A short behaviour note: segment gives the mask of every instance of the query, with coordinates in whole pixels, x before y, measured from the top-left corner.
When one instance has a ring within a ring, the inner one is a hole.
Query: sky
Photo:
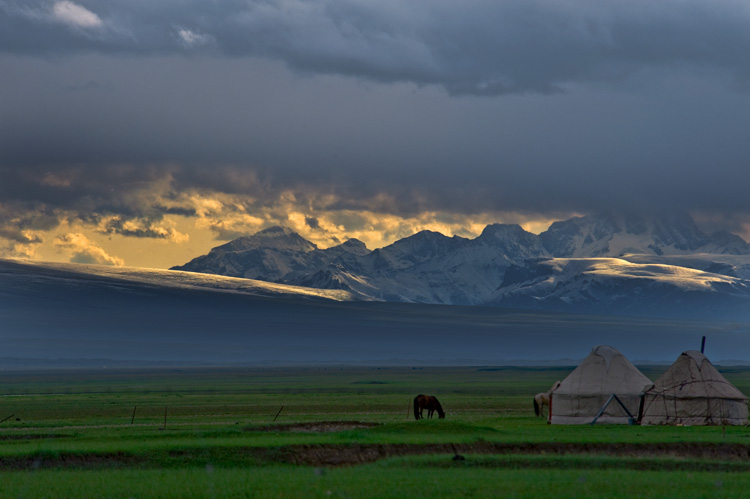
[[[555,220],[602,211],[688,211],[705,231],[729,230],[750,241],[750,4],[744,0],[470,0],[464,1],[258,0],[0,0],[0,257],[166,268],[184,263],[222,243],[273,225],[288,226],[323,248],[357,237],[373,249],[424,229],[475,238],[488,223],[517,223],[537,234]]]

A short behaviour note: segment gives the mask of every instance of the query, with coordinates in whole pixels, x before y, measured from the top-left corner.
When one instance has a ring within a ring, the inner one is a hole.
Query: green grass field
[[[190,368],[180,369],[19,371],[0,373],[0,497],[319,497],[481,496],[540,497],[545,496],[742,497],[750,486],[750,459],[750,428],[740,427],[551,426],[533,414],[532,397],[569,373],[570,368],[432,368],[318,367],[314,368]],[[447,413],[447,419],[414,421],[410,401],[418,392],[438,395]],[[330,432],[303,432],[306,423],[354,421],[378,425]],[[750,393],[750,368],[721,369],[725,376],[745,393]],[[642,368],[643,373],[655,380],[664,368]],[[453,460],[457,452],[465,459]]]

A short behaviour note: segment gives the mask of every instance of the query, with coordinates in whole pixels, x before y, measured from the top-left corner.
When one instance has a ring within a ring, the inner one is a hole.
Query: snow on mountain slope
[[[213,249],[206,255],[198,257],[184,265],[172,267],[172,270],[179,270],[247,278],[273,282],[282,282],[286,276],[309,273],[311,268],[320,269],[337,257],[345,253],[362,254],[368,251],[360,241],[353,241],[325,250],[320,250],[312,243],[306,240],[290,229],[279,227],[272,227],[259,232],[252,236],[243,237]]]
[[[16,358],[14,365],[25,364],[25,359],[40,359],[36,365],[63,360],[71,366],[83,359],[98,359],[97,366],[108,366],[108,360],[147,362],[164,368],[162,361],[217,364],[228,363],[275,365],[331,363],[374,363],[378,365],[490,365],[507,364],[518,365],[518,359],[536,362],[545,359],[581,358],[597,341],[615,345],[639,359],[667,359],[674,353],[675,344],[700,338],[704,326],[689,323],[676,332],[672,322],[541,314],[487,308],[319,299],[317,294],[300,295],[283,286],[267,286],[237,279],[151,270],[57,264],[45,264],[0,260],[0,341],[3,345],[2,358]],[[725,358],[737,349],[734,330],[711,337],[710,345]]]
[[[359,299],[347,291],[310,288],[272,283],[263,281],[181,271],[79,264],[58,263],[0,259],[0,272],[11,273],[13,268],[21,269],[25,266],[38,269],[43,274],[36,274],[59,279],[70,279],[78,281],[92,280],[102,278],[113,280],[113,286],[118,281],[124,281],[177,289],[195,289],[270,297],[278,297],[282,296],[325,299],[339,301],[350,301]],[[20,282],[16,285],[24,285]]]
[[[727,320],[750,320],[750,280],[678,266],[652,263],[635,263],[616,258],[565,259],[555,258],[531,262],[525,267],[516,267],[509,269],[501,286],[487,303],[492,305],[587,313],[642,315],[640,316],[720,318]]]
[[[603,258],[601,259],[582,260],[586,268],[580,270],[580,274],[596,276],[640,280],[646,280],[669,285],[684,291],[694,291],[717,292],[717,286],[722,285],[729,286],[739,289],[737,290],[747,295],[748,283],[739,279],[726,276],[678,266],[661,264],[640,264],[632,263],[622,259],[615,259]]]
[[[686,255],[664,255],[660,256],[654,255],[630,254],[625,254],[622,258],[633,263],[655,263],[678,266],[710,272],[743,279],[750,279],[750,256],[746,255],[697,253]]]

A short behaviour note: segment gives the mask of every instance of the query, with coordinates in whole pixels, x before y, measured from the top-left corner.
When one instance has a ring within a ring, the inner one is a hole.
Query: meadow
[[[750,486],[750,429],[743,427],[653,427],[604,425],[552,426],[532,412],[532,396],[566,376],[574,367],[536,368],[500,367],[323,367],[111,369],[24,371],[0,372],[0,497],[327,497],[474,496],[543,497],[630,496],[743,497]],[[417,393],[437,395],[447,413],[446,419],[414,421],[410,402]],[[744,393],[750,393],[750,368],[722,368],[722,373]],[[645,375],[654,380],[666,367],[641,367]]]

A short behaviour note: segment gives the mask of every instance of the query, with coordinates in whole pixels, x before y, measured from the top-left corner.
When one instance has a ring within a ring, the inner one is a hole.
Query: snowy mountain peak
[[[497,238],[516,237],[523,235],[530,234],[517,224],[490,224],[485,227],[479,237],[493,237]]]
[[[218,253],[239,252],[257,249],[268,249],[292,251],[307,252],[316,250],[317,246],[311,242],[305,239],[289,228],[277,226],[275,226],[262,230],[251,236],[245,236],[213,249],[210,251]]]
[[[629,253],[639,253],[657,255],[667,254],[714,253],[746,254],[750,252],[747,244],[737,236],[720,233],[710,237],[699,229],[691,217],[685,213],[674,213],[659,216],[625,215],[590,215],[553,223],[540,237],[545,249],[552,255],[565,258],[578,258],[602,256],[618,256]]]
[[[469,240],[458,236],[449,237],[437,232],[424,230],[412,235],[397,241],[388,246],[376,251],[399,258],[404,258],[411,262],[425,261],[425,260],[454,251]]]
[[[328,289],[345,289],[363,298],[390,301],[468,305],[483,304],[526,307],[574,304],[581,307],[590,302],[609,303],[607,310],[614,312],[619,307],[643,307],[655,313],[648,303],[669,304],[659,293],[666,293],[674,303],[665,309],[675,312],[685,293],[701,292],[702,299],[736,304],[750,301],[750,248],[740,237],[722,231],[710,236],[701,231],[689,216],[680,214],[656,217],[629,215],[591,215],[554,223],[547,231],[537,236],[517,225],[495,224],[487,226],[477,238],[449,237],[434,231],[422,231],[373,251],[356,239],[325,249],[320,249],[288,228],[273,227],[213,249],[210,253],[174,269],[239,277]],[[724,277],[698,276],[697,272]],[[741,296],[739,303],[727,295]]]
[[[538,236],[525,230],[517,224],[493,224],[487,226],[476,240],[478,242],[506,250],[517,250],[525,254],[527,258],[531,255],[540,256],[546,253]]]
[[[586,216],[572,218],[568,220],[555,222],[544,232],[539,235],[544,247],[550,254],[561,257],[596,256],[609,254],[609,242],[615,234],[621,230],[612,220],[607,217]]]
[[[433,247],[451,244],[453,242],[467,241],[466,239],[459,236],[450,237],[438,232],[428,230],[424,230],[395,242],[387,247],[404,248],[410,248]]]
[[[740,255],[748,253],[749,244],[740,237],[727,231],[718,231],[710,236],[708,245],[712,246],[703,252]]]
[[[371,252],[367,247],[364,242],[354,238],[348,240],[340,245],[338,247],[346,251],[346,252],[362,256]]]
[[[254,236],[259,238],[262,237],[277,237],[282,236],[297,235],[291,228],[280,226],[272,226],[265,229],[258,231]]]
[[[320,251],[325,254],[328,258],[333,259],[344,256],[355,257],[361,257],[371,253],[371,252],[362,241],[355,239],[350,239],[343,243]]]

